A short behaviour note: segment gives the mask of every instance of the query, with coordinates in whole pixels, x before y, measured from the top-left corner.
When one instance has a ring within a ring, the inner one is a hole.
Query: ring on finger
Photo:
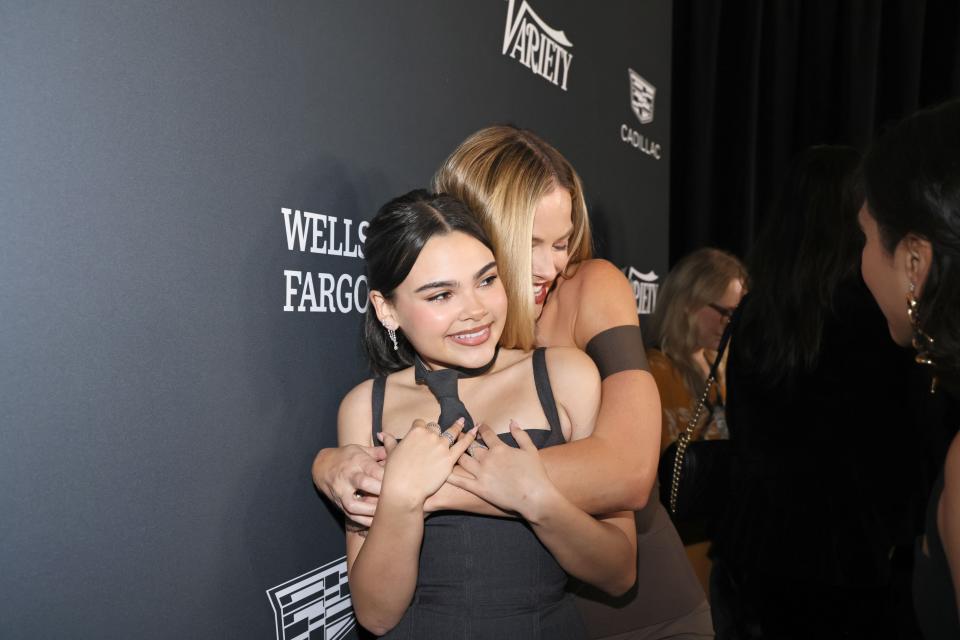
[[[468,446],[467,453],[472,456],[474,455],[474,451],[478,449],[489,449],[483,443],[478,441],[475,441]]]
[[[353,497],[358,500],[362,498],[362,494],[361,494],[360,490],[355,490],[353,493]]]
[[[446,439],[449,443],[450,447],[454,446],[456,439],[454,435],[447,431],[445,431],[440,434],[440,436]]]
[[[438,434],[442,432],[441,428],[437,422],[428,422],[426,426],[429,429],[435,429],[438,433]]]

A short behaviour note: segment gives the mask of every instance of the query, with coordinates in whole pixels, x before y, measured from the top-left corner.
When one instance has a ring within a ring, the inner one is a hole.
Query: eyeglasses
[[[724,307],[714,303],[708,303],[707,307],[708,306],[718,313],[725,321],[730,321],[734,312],[734,309]]]

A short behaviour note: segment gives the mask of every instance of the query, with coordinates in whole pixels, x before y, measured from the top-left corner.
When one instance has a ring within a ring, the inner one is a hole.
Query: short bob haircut
[[[534,214],[539,202],[556,187],[566,189],[571,195],[573,232],[568,249],[570,261],[562,277],[569,277],[579,263],[592,258],[592,242],[588,216],[580,179],[569,162],[553,147],[530,131],[506,125],[486,127],[471,135],[448,157],[435,176],[433,186],[436,191],[448,193],[462,200],[475,214],[493,242],[495,254],[501,267],[500,274],[508,297],[509,311],[501,341],[502,346],[527,350],[534,346],[535,324],[532,271],[532,242]]]
[[[407,277],[427,242],[434,236],[460,232],[476,239],[493,252],[493,246],[477,219],[462,202],[449,195],[430,193],[424,190],[414,190],[383,205],[370,224],[364,246],[369,289],[379,291],[387,300],[392,300],[396,289]],[[372,369],[377,375],[386,375],[413,365],[416,353],[412,345],[405,339],[401,330],[397,331],[398,349],[395,350],[376,314],[373,304],[368,304],[363,325],[362,342]]]
[[[952,100],[938,106],[919,111],[893,127],[870,148],[862,165],[867,209],[878,224],[881,241],[891,255],[900,241],[909,233],[930,241],[932,248],[932,261],[918,306],[920,326],[935,340],[929,351],[938,370],[954,378],[960,371],[960,100]]]

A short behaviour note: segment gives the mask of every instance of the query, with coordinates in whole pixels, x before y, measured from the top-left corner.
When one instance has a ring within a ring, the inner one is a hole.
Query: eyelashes
[[[441,291],[427,298],[426,301],[434,303],[440,303],[444,302],[452,297],[453,293],[452,291]],[[481,287],[487,287],[493,284],[499,277],[497,274],[492,274],[480,280],[478,286]]]

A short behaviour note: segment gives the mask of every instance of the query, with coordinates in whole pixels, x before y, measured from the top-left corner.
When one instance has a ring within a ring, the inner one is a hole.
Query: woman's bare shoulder
[[[372,437],[369,431],[372,421],[372,401],[373,379],[368,379],[356,386],[345,395],[340,404],[338,414],[338,441],[341,446],[348,444],[370,444]]]
[[[341,402],[341,410],[346,409],[350,409],[355,410],[360,407],[362,403],[369,403],[371,399],[374,379],[371,378],[363,381],[357,385],[346,394]]]
[[[601,285],[616,286],[622,284],[629,284],[623,272],[611,262],[605,259],[595,258],[577,264],[572,270],[568,280],[580,286],[594,286]]]
[[[545,355],[548,368],[552,379],[557,375],[569,375],[575,379],[585,375],[599,376],[595,363],[585,352],[575,347],[556,346],[547,348]]]
[[[575,294],[575,303],[577,308],[574,326],[576,345],[582,348],[597,334],[613,327],[639,324],[633,288],[620,270],[607,260],[593,259],[580,264],[570,279],[572,290],[568,293]]]
[[[338,416],[342,437],[345,431],[354,435],[364,433],[371,427],[373,416],[372,402],[373,394],[374,378],[370,378],[358,384],[345,395],[340,404]],[[408,368],[389,374],[386,378],[387,388],[400,388],[414,386],[413,366]]]

